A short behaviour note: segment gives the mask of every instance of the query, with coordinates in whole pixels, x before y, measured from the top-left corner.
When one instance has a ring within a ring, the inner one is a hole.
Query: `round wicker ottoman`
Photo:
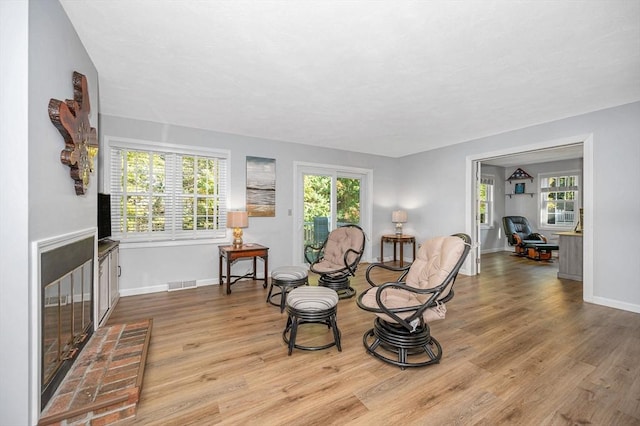
[[[286,303],[287,294],[293,289],[308,284],[308,272],[305,267],[289,266],[285,266],[274,269],[271,274],[271,283],[267,298],[267,302],[280,307],[280,311],[283,313]],[[279,292],[273,293],[274,286],[279,288]],[[273,300],[278,296],[280,296],[278,301]]]
[[[288,317],[285,329],[282,335],[283,339],[288,345],[288,355],[291,355],[293,348],[304,350],[320,350],[335,346],[341,352],[340,333],[337,324],[337,306],[339,299],[337,292],[329,288],[318,286],[305,286],[296,288],[290,291],[287,298],[286,306]],[[307,346],[299,345],[295,343],[299,325],[307,324],[314,323],[326,324],[328,328],[332,330],[333,334],[333,341],[328,343],[315,346]]]

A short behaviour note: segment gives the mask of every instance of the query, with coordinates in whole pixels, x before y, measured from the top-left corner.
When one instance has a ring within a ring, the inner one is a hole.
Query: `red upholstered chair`
[[[310,271],[320,275],[318,284],[335,290],[339,295],[341,299],[353,297],[356,292],[350,285],[349,277],[355,275],[357,267],[364,252],[366,238],[363,230],[358,225],[348,224],[337,228],[330,232],[326,240],[320,247],[305,246],[305,257],[310,264]]]
[[[471,247],[471,238],[465,234],[456,234],[451,236],[442,236],[427,240],[421,246],[415,260],[410,266],[399,268],[379,263],[370,264],[366,272],[366,278],[371,287],[358,297],[357,303],[360,308],[375,313],[374,327],[366,332],[363,337],[363,342],[367,352],[384,361],[402,368],[426,366],[440,361],[442,354],[442,346],[430,333],[429,322],[444,319],[446,312],[445,303],[453,298],[453,286],[457,275]],[[396,281],[376,284],[371,277],[371,273],[377,268],[396,271],[400,274]]]

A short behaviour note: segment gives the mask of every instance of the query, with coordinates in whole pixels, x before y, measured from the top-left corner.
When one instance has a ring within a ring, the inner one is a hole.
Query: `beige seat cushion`
[[[446,236],[433,238],[423,243],[406,277],[406,285],[422,289],[428,289],[436,287],[443,283],[446,278],[453,269],[464,251],[465,245],[464,241],[456,236]],[[382,303],[389,308],[418,307],[423,304],[430,298],[431,294],[417,294],[406,290],[395,288],[391,288],[384,291],[381,296]],[[423,319],[427,322],[445,318],[446,308],[444,304],[439,304],[426,310],[423,315]],[[366,307],[377,308],[376,296],[379,286],[368,290],[362,297],[361,301]],[[447,296],[451,289],[452,281],[438,299],[442,299]],[[380,313],[376,314],[386,321],[395,322],[385,314]],[[403,319],[410,316],[414,312],[407,312],[397,315]]]
[[[328,273],[345,268],[344,253],[351,249],[357,252],[350,252],[347,256],[348,263],[352,264],[358,257],[357,253],[361,250],[363,246],[364,234],[359,228],[346,226],[335,229],[329,235],[324,248],[323,260],[313,265],[313,270],[318,273]]]

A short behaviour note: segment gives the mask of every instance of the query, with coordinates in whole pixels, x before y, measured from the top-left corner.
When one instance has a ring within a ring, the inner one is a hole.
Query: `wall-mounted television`
[[[97,220],[98,232],[98,239],[101,240],[107,238],[111,236],[111,211],[110,194],[98,193],[98,216]]]

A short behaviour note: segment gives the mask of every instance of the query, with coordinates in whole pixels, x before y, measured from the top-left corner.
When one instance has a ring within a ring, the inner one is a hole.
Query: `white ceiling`
[[[100,113],[271,139],[398,157],[545,122],[640,100],[640,0],[519,1],[515,0],[348,1],[330,0],[230,1],[160,0],[60,0],[99,72]]]

